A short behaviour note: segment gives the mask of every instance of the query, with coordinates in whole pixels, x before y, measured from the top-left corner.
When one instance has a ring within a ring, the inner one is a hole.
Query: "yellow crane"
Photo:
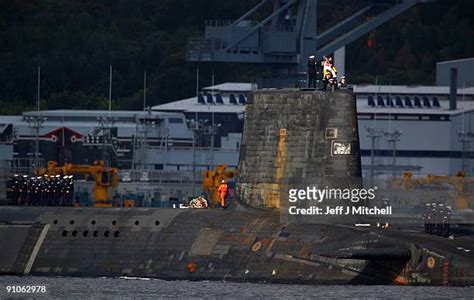
[[[47,167],[38,169],[37,172],[39,176],[46,175],[50,176],[61,175],[84,174],[86,180],[89,175],[94,179],[93,195],[94,207],[112,207],[112,200],[108,189],[115,189],[118,185],[119,181],[117,168],[106,167],[104,161],[100,160],[94,161],[92,165],[80,165],[67,163],[60,167],[56,161],[48,161]]]
[[[236,168],[226,171],[228,165],[218,165],[216,169],[203,172],[203,183],[202,183],[204,191],[206,192],[210,200],[215,208],[220,201],[218,193],[218,189],[222,181],[223,180],[227,180],[236,176],[238,170]]]
[[[457,172],[454,176],[438,175],[428,175],[425,177],[421,177],[413,178],[413,174],[410,172],[405,172],[401,178],[394,179],[392,182],[392,186],[406,190],[415,189],[420,186],[428,184],[430,185],[443,184],[450,184],[454,189],[456,194],[455,203],[455,207],[460,210],[471,208],[474,202],[474,194],[470,192],[474,189],[474,178],[465,176],[463,172]]]

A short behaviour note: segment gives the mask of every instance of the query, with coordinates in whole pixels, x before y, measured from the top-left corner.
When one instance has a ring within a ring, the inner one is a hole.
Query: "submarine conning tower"
[[[316,186],[320,188],[352,187],[361,185],[361,170],[356,105],[352,92],[348,90],[325,91],[290,89],[267,89],[253,92],[249,97],[245,114],[245,121],[239,162],[238,195],[241,201],[253,207],[274,209],[278,210],[288,202],[288,189],[303,189],[308,186]]]

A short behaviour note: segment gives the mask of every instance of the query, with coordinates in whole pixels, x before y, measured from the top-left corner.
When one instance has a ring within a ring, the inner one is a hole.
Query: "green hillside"
[[[186,42],[189,37],[202,35],[206,19],[236,19],[260,0],[219,1],[215,0],[81,0],[16,0],[0,2],[0,114],[14,114],[33,107],[36,99],[37,66],[41,65],[41,109],[76,108],[107,108],[109,65],[113,65],[113,89],[114,109],[141,109],[143,93],[143,74],[146,69],[148,81],[147,98],[149,104],[157,104],[192,96],[195,92],[195,79],[196,65],[184,61]],[[419,5],[375,31],[373,47],[367,47],[367,36],[348,46],[346,71],[352,83],[373,82],[376,75],[379,83],[406,84],[434,84],[435,61],[474,57],[474,1],[465,0],[461,1],[442,1]],[[208,64],[201,67],[201,85],[210,85],[211,74],[215,74],[216,82],[254,80],[264,71],[260,67],[241,64]],[[324,28],[355,11],[364,1],[339,1],[336,6],[333,1],[321,0],[318,12],[320,28]]]

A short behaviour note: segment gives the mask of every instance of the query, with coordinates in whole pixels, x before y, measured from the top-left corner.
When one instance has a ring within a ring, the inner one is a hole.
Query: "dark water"
[[[474,287],[417,287],[395,286],[318,286],[275,284],[235,283],[229,282],[211,282],[169,281],[150,279],[126,278],[74,278],[52,277],[23,277],[5,276],[0,278],[0,299],[10,298],[51,299],[167,299],[171,298],[212,299],[321,299],[344,299],[348,298],[355,299],[474,299]],[[47,290],[46,294],[7,294],[6,289],[8,285],[45,285]]]

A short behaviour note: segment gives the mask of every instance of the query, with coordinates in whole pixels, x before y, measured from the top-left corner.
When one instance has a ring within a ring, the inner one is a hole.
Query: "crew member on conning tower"
[[[314,55],[310,55],[307,63],[308,69],[308,78],[307,87],[309,88],[311,87],[316,88],[316,74],[317,76],[316,63],[315,57]]]
[[[337,82],[337,73],[336,69],[333,65],[332,61],[332,57],[328,57],[324,56],[322,61],[321,63],[323,67],[323,85],[324,83],[323,89],[326,90],[327,85],[331,82]]]

